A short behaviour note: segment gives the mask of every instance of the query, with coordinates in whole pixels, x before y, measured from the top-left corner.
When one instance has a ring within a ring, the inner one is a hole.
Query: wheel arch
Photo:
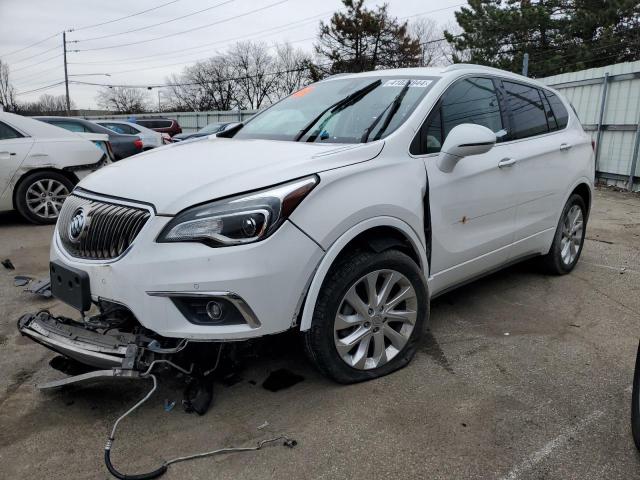
[[[592,192],[590,186],[585,182],[581,182],[575,185],[570,194],[569,197],[574,194],[580,195],[585,203],[586,208],[588,214],[590,211],[592,200]]]
[[[314,309],[322,285],[330,269],[345,253],[364,246],[376,252],[380,252],[392,248],[397,248],[405,252],[415,261],[424,274],[428,278],[428,262],[425,248],[416,232],[406,223],[394,217],[376,217],[364,221],[354,226],[342,235],[329,247],[317,268],[310,283],[299,319],[300,331],[308,330],[311,326]]]
[[[13,186],[12,199],[13,208],[17,210],[16,200],[17,194],[19,187],[29,176],[37,173],[46,172],[52,172],[64,175],[67,178],[75,185],[77,184],[79,180],[77,176],[72,172],[61,169],[50,167],[44,167],[38,168],[29,169],[21,173],[18,178],[15,182]]]

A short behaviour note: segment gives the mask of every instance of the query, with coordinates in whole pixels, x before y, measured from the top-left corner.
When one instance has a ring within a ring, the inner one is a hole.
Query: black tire
[[[74,189],[74,183],[67,177],[61,173],[53,171],[41,171],[29,174],[21,180],[15,192],[15,206],[19,213],[27,220],[35,224],[54,224],[57,220],[57,216],[48,218],[37,214],[30,210],[27,204],[27,193],[30,187],[39,182],[50,180],[57,182],[65,187],[68,194]]]
[[[553,242],[548,254],[542,257],[542,264],[546,272],[557,275],[563,275],[571,272],[579,260],[584,243],[588,216],[587,208],[582,197],[577,194],[573,194],[568,200],[564,207],[558,223]],[[573,206],[577,206],[581,210],[583,222],[581,236],[577,254],[573,260],[567,263],[562,259],[562,243],[564,223],[570,210]]]
[[[407,365],[415,354],[418,343],[427,323],[429,315],[429,308],[427,286],[424,276],[419,267],[408,255],[396,250],[389,250],[379,253],[359,251],[352,254],[330,270],[324,282],[317,300],[310,329],[304,333],[304,345],[307,355],[321,373],[339,383],[348,384],[374,379],[391,373]],[[416,317],[413,329],[405,346],[390,360],[378,367],[366,370],[354,368],[346,363],[339,355],[334,342],[334,322],[342,300],[349,289],[367,274],[379,270],[393,270],[404,275],[415,291],[417,300]]]
[[[631,423],[633,439],[637,449],[640,451],[640,343],[637,352],[634,374],[632,395],[631,416]]]

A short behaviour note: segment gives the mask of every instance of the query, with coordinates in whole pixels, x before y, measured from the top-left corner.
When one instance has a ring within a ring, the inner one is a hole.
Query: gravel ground
[[[601,190],[596,195],[582,258],[572,274],[561,277],[542,276],[532,263],[521,264],[456,290],[434,301],[430,328],[414,361],[407,368],[379,380],[352,386],[338,386],[318,375],[302,355],[294,335],[275,337],[262,354],[248,361],[239,381],[231,386],[216,385],[215,406],[203,417],[185,414],[179,405],[182,394],[178,379],[163,378],[155,396],[121,426],[112,459],[124,471],[135,473],[153,468],[164,459],[225,446],[244,446],[283,433],[299,441],[294,450],[273,445],[260,451],[207,458],[171,466],[166,479],[207,478],[236,479],[277,478],[580,479],[628,479],[640,477],[640,459],[631,439],[629,414],[633,368],[640,330],[640,196]],[[62,376],[47,364],[54,354],[15,333],[19,315],[46,307],[57,313],[73,313],[54,300],[43,300],[14,287],[14,274],[45,276],[48,268],[48,249],[52,228],[27,225],[14,214],[0,215],[0,259],[11,258],[17,270],[0,269],[0,478],[110,478],[102,462],[103,447],[111,423],[150,387],[147,383],[119,379],[44,393],[35,389],[34,384]],[[273,393],[260,387],[270,372],[284,367],[305,378],[301,383]],[[167,413],[163,407],[165,399],[178,400],[176,408]]]

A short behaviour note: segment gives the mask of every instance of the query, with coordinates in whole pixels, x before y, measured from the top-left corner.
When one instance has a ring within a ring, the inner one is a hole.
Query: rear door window
[[[413,141],[410,148],[410,153],[417,155],[439,152],[444,141],[449,133],[455,126],[466,123],[482,125],[497,133],[504,129],[497,93],[493,81],[489,78],[477,78],[460,79],[448,89],[436,107],[431,113]]]
[[[509,105],[511,116],[511,133],[510,137],[513,139],[521,139],[549,132],[544,105],[538,89],[532,86],[505,81],[503,83]]]

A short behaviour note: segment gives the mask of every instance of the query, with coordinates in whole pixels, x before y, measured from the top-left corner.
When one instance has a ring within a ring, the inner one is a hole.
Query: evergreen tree
[[[319,42],[315,47],[317,53],[330,64],[324,71],[331,74],[346,72],[358,72],[372,70],[379,68],[394,68],[420,65],[421,47],[418,40],[410,36],[408,32],[407,23],[401,23],[395,18],[389,16],[386,4],[372,10],[363,7],[364,0],[343,0],[346,12],[336,12],[328,23],[320,22]]]
[[[463,32],[458,36],[446,31],[444,35],[458,54],[453,61],[459,61],[463,52],[466,61],[492,66],[516,72],[521,72],[524,53],[529,53],[529,75],[539,77],[626,61],[640,59],[639,36],[640,3],[630,0],[542,0],[535,2],[528,0],[469,0],[469,5],[456,12],[456,18]]]

